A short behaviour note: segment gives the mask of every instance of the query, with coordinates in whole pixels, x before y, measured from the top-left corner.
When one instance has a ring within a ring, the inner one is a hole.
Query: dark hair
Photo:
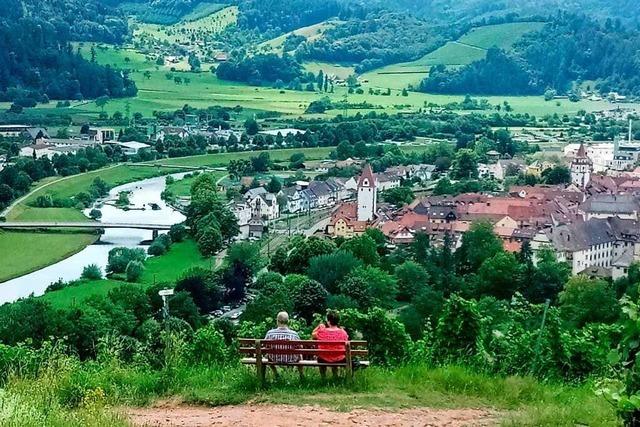
[[[340,318],[339,313],[333,310],[328,310],[326,316],[327,322],[331,325],[335,326],[339,326],[340,320]]]

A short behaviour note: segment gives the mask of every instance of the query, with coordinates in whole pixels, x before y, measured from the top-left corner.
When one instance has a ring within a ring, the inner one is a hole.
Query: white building
[[[629,266],[634,262],[640,260],[640,229],[637,222],[616,218],[596,219],[565,225],[561,225],[538,232],[531,243],[534,254],[544,248],[554,249],[558,260],[569,264],[573,275],[584,273],[591,274],[591,271],[597,271],[601,275],[615,279],[627,274]]]
[[[581,144],[574,158],[571,163],[571,175],[572,183],[581,188],[586,188],[590,180],[591,174],[593,170],[593,162],[587,155],[584,144]]]
[[[357,210],[357,221],[371,221],[374,219],[377,208],[377,185],[375,177],[371,169],[370,165],[366,164],[358,181]]]
[[[265,188],[261,187],[248,190],[244,197],[247,204],[248,203],[251,208],[252,213],[252,217],[255,217],[268,220],[274,220],[280,217],[280,211],[276,195],[267,192]]]
[[[99,143],[102,144],[116,140],[115,130],[111,128],[90,128],[88,134],[90,139]]]

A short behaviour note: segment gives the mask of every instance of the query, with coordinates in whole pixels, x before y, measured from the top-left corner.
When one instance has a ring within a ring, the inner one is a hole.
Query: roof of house
[[[267,193],[267,190],[263,187],[258,187],[250,189],[245,193],[245,199],[254,198],[258,196],[263,195]]]
[[[638,212],[640,209],[638,201],[633,195],[599,194],[590,197],[580,207],[584,212],[593,213],[604,213],[613,215],[622,213],[626,214]]]

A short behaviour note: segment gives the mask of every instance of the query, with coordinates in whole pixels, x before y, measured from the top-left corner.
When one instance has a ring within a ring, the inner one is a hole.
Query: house
[[[401,178],[396,175],[391,175],[384,173],[380,173],[376,175],[377,190],[381,192],[400,187],[401,183]]]
[[[27,125],[0,125],[0,136],[7,138],[18,138],[22,136],[25,131],[31,127]]]
[[[268,220],[274,220],[280,217],[280,211],[277,196],[271,193],[268,193],[264,187],[259,187],[248,190],[243,197],[247,204],[251,207],[252,217],[262,218]]]
[[[334,237],[350,238],[364,233],[368,225],[368,221],[359,221],[357,218],[357,213],[358,207],[356,202],[349,202],[338,206],[338,208],[334,211],[326,228],[326,233]]]
[[[579,212],[585,221],[594,218],[606,219],[607,218],[617,217],[623,219],[629,219],[637,221],[639,219],[638,214],[640,210],[640,202],[635,196],[628,194],[619,195],[613,194],[598,194],[590,197],[578,208]]]
[[[497,161],[496,165],[490,165],[488,166],[490,173],[494,178],[503,181],[508,175],[516,175],[526,169],[524,162],[518,159],[502,159]]]
[[[171,126],[164,126],[156,135],[156,140],[164,140],[168,136],[175,136],[181,139],[185,139],[191,134],[189,130],[185,127]]]
[[[114,145],[120,146],[124,154],[129,156],[138,154],[140,150],[150,148],[151,145],[140,142],[132,141],[127,142],[123,142],[115,144]]]
[[[336,201],[334,194],[330,186],[326,182],[320,181],[312,181],[309,185],[308,190],[314,194],[316,199],[315,208],[323,208],[335,205]]]
[[[103,144],[112,141],[116,140],[115,130],[110,128],[90,128],[88,132],[89,139],[95,141],[100,144]]]
[[[22,134],[23,139],[27,140],[34,144],[42,143],[49,139],[50,137],[46,129],[47,128],[33,127],[28,127]]]
[[[304,210],[305,202],[304,196],[302,194],[302,189],[298,187],[287,187],[282,190],[283,197],[286,197],[287,203],[285,206],[285,210],[290,213],[296,213]]]
[[[229,56],[228,55],[226,52],[219,52],[215,54],[214,59],[217,62],[226,62],[229,60]]]
[[[419,164],[414,167],[415,172],[413,176],[423,181],[431,181],[436,170],[436,166],[429,164]]]
[[[639,222],[612,217],[606,219],[594,218],[569,224],[565,224],[542,230],[536,234],[531,244],[534,254],[545,248],[555,249],[557,260],[569,263],[574,275],[592,271],[594,267],[602,273],[615,279],[627,274],[629,266],[635,261],[640,260],[640,227]]]

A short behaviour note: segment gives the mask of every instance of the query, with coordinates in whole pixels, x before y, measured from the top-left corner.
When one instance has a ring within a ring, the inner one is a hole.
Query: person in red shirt
[[[336,341],[336,344],[319,344],[317,349],[324,350],[336,350],[333,352],[322,353],[316,360],[320,363],[336,363],[345,362],[346,358],[345,353],[345,347],[344,343],[350,339],[347,332],[339,326],[340,318],[337,312],[329,310],[326,317],[326,323],[322,323],[316,327],[312,333],[312,339],[320,341]],[[326,366],[320,366],[320,374],[324,379],[326,376]],[[332,367],[332,374],[337,377],[337,367]]]

